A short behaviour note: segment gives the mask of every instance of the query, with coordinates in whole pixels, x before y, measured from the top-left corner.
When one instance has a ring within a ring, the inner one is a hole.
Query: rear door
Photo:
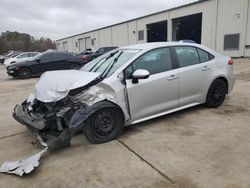
[[[67,53],[59,52],[58,54],[57,52],[56,62],[55,60],[54,70],[63,70],[70,69],[72,61],[73,55],[69,53]]]
[[[176,75],[176,71],[173,67],[173,59],[170,52],[170,48],[159,48],[146,53],[139,58],[128,67],[125,71],[126,83],[128,95],[131,116],[133,121],[160,113],[178,107],[178,92],[179,84],[178,75]],[[148,79],[142,79],[136,84],[132,83],[132,73],[137,69],[142,69],[150,71],[150,75]]]
[[[206,90],[208,86],[210,75],[211,77],[211,70],[213,65],[213,61],[211,61],[208,53],[198,48],[190,46],[179,46],[174,48],[176,53],[176,58],[179,65],[179,70],[178,68],[180,85],[179,94],[179,105],[182,106],[194,103],[199,103],[203,102],[206,95]]]

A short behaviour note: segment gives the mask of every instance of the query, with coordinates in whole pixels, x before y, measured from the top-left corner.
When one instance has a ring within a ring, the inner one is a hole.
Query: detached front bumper
[[[43,120],[33,115],[26,112],[25,109],[23,109],[22,105],[16,105],[16,107],[14,109],[13,115],[14,119],[15,119],[20,123],[26,126],[31,129],[36,131],[41,130],[44,128],[45,128],[45,124]]]
[[[32,105],[34,101],[31,97],[25,101],[22,105],[18,105],[14,108],[13,117],[20,123],[24,125],[32,130],[37,134],[40,139],[39,140],[42,145],[46,145],[50,149],[57,149],[69,145],[72,137],[78,132],[83,130],[86,124],[86,120],[99,109],[106,107],[113,107],[113,104],[105,101],[98,102],[91,106],[89,106],[83,103],[75,103],[71,106],[69,106],[62,108],[58,108],[58,106],[54,108],[50,106],[48,107],[47,104],[42,104],[41,103],[42,107],[47,107],[48,111],[44,112],[44,108],[41,109],[38,107],[40,103]],[[39,109],[42,111],[37,112]]]
[[[78,132],[83,129],[84,122],[91,113],[88,112],[87,108],[80,108],[77,110],[66,108],[59,112],[55,111],[51,111],[46,114],[35,114],[35,112],[28,110],[30,105],[26,103],[26,101],[21,105],[17,105],[14,109],[13,116],[15,120],[24,125],[32,131],[36,133],[41,144],[45,146],[45,145],[50,149],[57,149],[69,145],[72,137]],[[69,119],[70,120],[66,123],[65,119]]]
[[[46,126],[45,119],[37,117],[33,114],[28,112],[24,109],[22,105],[17,105],[14,109],[13,116],[15,120],[24,125],[32,131],[36,133],[38,137],[38,139],[42,145],[46,145],[49,149],[56,149],[65,146],[69,145],[70,143],[71,136],[70,135],[69,129],[64,129],[56,135],[51,134],[51,133],[46,131]]]

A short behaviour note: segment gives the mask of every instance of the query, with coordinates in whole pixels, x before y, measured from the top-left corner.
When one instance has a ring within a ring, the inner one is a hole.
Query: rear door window
[[[193,65],[201,63],[200,62],[198,53],[196,49],[197,48],[187,46],[183,46],[181,47],[175,47],[176,52],[180,66],[181,67],[185,67]]]
[[[206,52],[202,50],[197,48],[198,54],[199,54],[200,62],[202,63],[206,62],[210,60],[209,54]]]
[[[64,59],[68,59],[73,57],[73,55],[68,53],[57,53],[57,59],[61,60]]]
[[[47,53],[49,54],[44,54],[41,58],[41,62],[44,63],[42,62],[47,62],[54,61],[56,58],[56,53]]]

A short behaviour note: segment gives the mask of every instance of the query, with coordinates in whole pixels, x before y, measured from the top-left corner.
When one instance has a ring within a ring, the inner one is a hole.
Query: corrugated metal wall
[[[80,38],[90,37],[93,41],[91,44],[92,49],[105,46],[123,46],[131,44],[142,43],[147,42],[147,24],[168,20],[168,41],[172,41],[172,19],[198,13],[202,13],[202,34],[201,38],[202,44],[226,55],[235,57],[246,56],[250,56],[250,46],[248,50],[245,45],[250,45],[250,24],[249,22],[250,16],[249,10],[250,6],[249,0],[208,0],[210,1],[205,1],[188,6],[186,6],[152,15],[109,27],[91,32],[86,33],[60,40],[57,41],[58,48],[62,48],[63,41],[68,43],[68,50],[74,52],[79,52],[80,50],[78,42]],[[234,34],[236,33],[240,33],[240,46],[239,50],[232,51],[224,51],[224,35],[229,34]],[[138,38],[138,31],[144,31],[144,39],[139,41]]]
[[[216,40],[216,49],[217,51],[227,55],[235,57],[239,57],[244,55],[246,32],[246,28],[247,12],[248,8],[247,6],[248,0],[219,0],[218,3],[217,33]],[[239,50],[224,50],[224,36],[229,34],[240,34],[240,43]]]
[[[248,6],[247,13],[246,28],[246,34],[245,49],[244,56],[250,57],[250,0],[248,0],[248,4],[247,8]]]

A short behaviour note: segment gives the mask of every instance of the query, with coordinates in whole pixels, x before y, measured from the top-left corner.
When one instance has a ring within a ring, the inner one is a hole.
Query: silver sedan
[[[36,85],[35,91],[20,105],[16,105],[13,115],[16,120],[35,131],[42,143],[52,149],[68,145],[72,136],[80,130],[83,130],[88,140],[93,143],[103,143],[117,138],[121,133],[124,126],[134,124],[174,112],[200,104],[205,104],[209,107],[215,108],[220,106],[223,102],[226,96],[233,88],[235,80],[233,72],[233,62],[230,58],[217,53],[201,45],[191,43],[177,42],[164,42],[160,43],[151,43],[128,46],[116,49],[97,58],[86,65],[80,70],[54,71],[44,73]]]

